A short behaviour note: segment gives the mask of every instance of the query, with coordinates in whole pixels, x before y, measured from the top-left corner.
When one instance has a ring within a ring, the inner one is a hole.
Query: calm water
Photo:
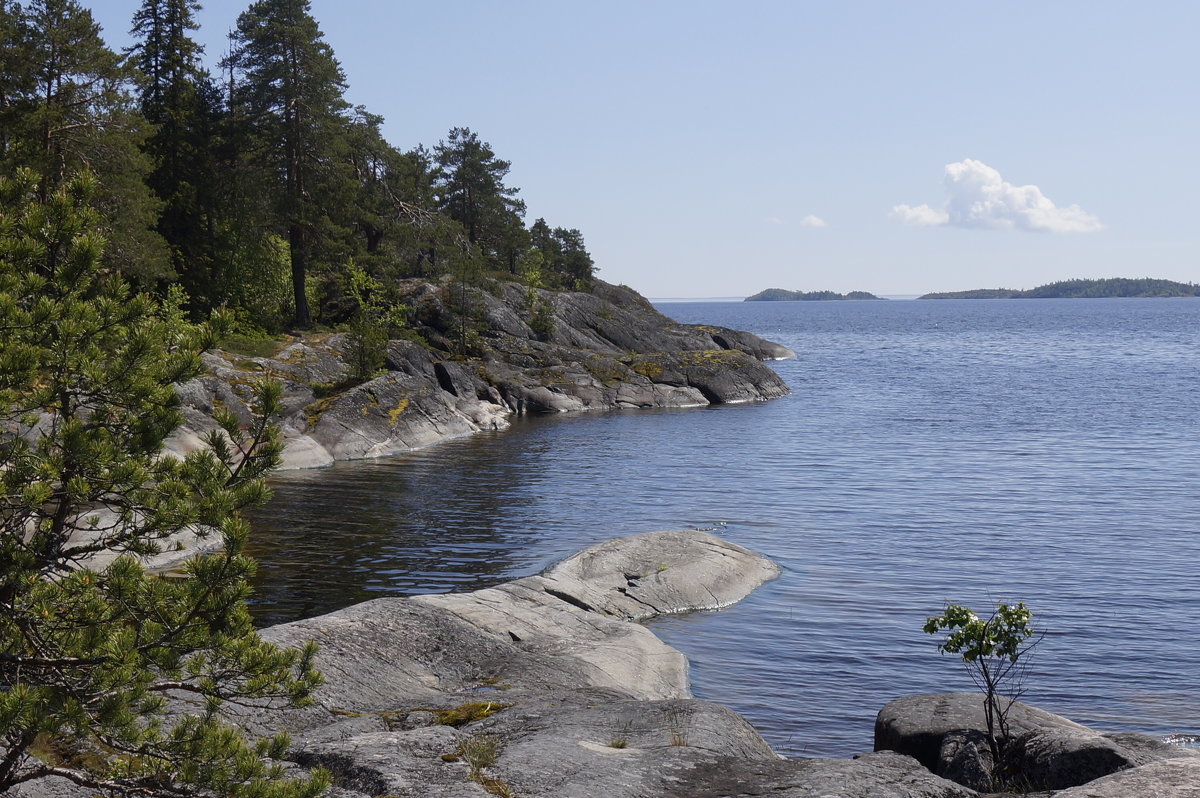
[[[1047,633],[1033,662],[1026,700],[1099,728],[1200,735],[1200,438],[1200,299],[668,304],[662,310],[683,322],[706,322],[754,331],[797,350],[799,359],[773,364],[794,391],[785,399],[759,404],[676,411],[633,411],[522,420],[507,432],[482,434],[397,458],[284,475],[274,481],[276,499],[254,520],[260,569],[256,611],[264,623],[307,616],[375,596],[473,589],[531,573],[584,546],[613,536],[664,528],[707,527],[782,564],[784,575],[732,609],[654,621],[654,631],[691,657],[696,695],[730,705],[747,716],[782,754],[843,756],[871,748],[873,716],[887,700],[912,692],[971,688],[965,673],[920,629],[948,600],[982,606],[993,600],[1025,600]]]

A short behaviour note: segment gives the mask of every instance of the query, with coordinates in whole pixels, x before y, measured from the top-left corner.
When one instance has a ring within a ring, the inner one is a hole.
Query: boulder
[[[1200,760],[1200,751],[1173,746],[1140,734],[1105,735],[1057,715],[1014,701],[1008,717],[1010,737],[1002,752],[1001,770],[994,782],[1011,784],[1027,791],[1061,790],[1082,785],[1133,768],[1164,760]],[[986,737],[982,695],[967,693],[913,695],[888,703],[876,718],[875,750],[893,750],[914,756],[935,774],[981,791],[993,786],[993,761]]]
[[[1200,757],[1172,757],[1122,771],[1054,794],[1055,798],[1200,798]]]
[[[986,792],[992,788],[994,764],[992,753],[986,734],[972,729],[952,731],[943,736],[939,752],[937,773],[944,778],[977,791]]]
[[[914,757],[933,772],[940,773],[943,766],[940,759],[944,738],[948,733],[971,730],[987,732],[982,694],[953,692],[945,693],[912,695],[891,701],[878,713],[875,724],[874,745],[876,751],[891,750]],[[1088,729],[1065,718],[1014,701],[1008,717],[1010,732],[1015,736],[1038,730],[1062,729],[1090,733]]]

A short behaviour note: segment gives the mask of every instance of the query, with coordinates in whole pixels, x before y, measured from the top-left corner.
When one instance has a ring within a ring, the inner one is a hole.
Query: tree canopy
[[[0,174],[12,175],[22,166],[35,170],[43,197],[84,165],[99,179],[92,203],[109,238],[103,258],[136,286],[161,294],[171,284],[185,288],[185,307],[195,321],[215,307],[227,307],[242,329],[267,333],[349,323],[357,307],[345,275],[350,261],[386,285],[403,278],[486,272],[546,288],[588,290],[595,267],[579,230],[567,227],[527,228],[518,188],[507,182],[511,164],[469,127],[457,126],[431,148],[399,149],[384,138],[382,117],[346,102],[347,79],[306,0],[254,0],[234,22],[218,79],[205,68],[205,54],[196,41],[198,0],[142,0],[131,20],[132,46],[122,54],[107,47],[89,11],[76,0],[31,0],[25,4],[0,1],[0,28],[8,45],[0,55]]]

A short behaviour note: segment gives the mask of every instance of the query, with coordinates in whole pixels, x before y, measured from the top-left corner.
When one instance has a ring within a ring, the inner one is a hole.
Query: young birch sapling
[[[960,656],[976,686],[983,691],[987,739],[994,763],[999,764],[1003,746],[1009,735],[1008,715],[1012,705],[1024,692],[1024,679],[1028,661],[1022,659],[1040,640],[1040,635],[1033,641],[1035,631],[1031,623],[1032,614],[1022,601],[1012,605],[999,602],[990,615],[983,619],[967,606],[949,603],[941,615],[928,618],[923,629],[928,634],[946,633],[938,648],[944,654],[955,654]]]

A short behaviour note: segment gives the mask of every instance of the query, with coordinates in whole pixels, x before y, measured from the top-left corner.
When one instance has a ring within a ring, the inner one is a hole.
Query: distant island
[[[1077,279],[1056,282],[1026,290],[998,289],[980,289],[956,292],[939,292],[922,295],[917,299],[1008,299],[1031,298],[1140,298],[1191,297],[1200,296],[1200,285],[1148,278],[1108,278],[1104,279]]]
[[[842,294],[830,291],[815,291],[811,292],[793,291],[775,288],[770,288],[748,297],[743,301],[825,301],[848,300],[881,300],[882,298],[867,292],[859,291],[852,291],[846,294]]]

